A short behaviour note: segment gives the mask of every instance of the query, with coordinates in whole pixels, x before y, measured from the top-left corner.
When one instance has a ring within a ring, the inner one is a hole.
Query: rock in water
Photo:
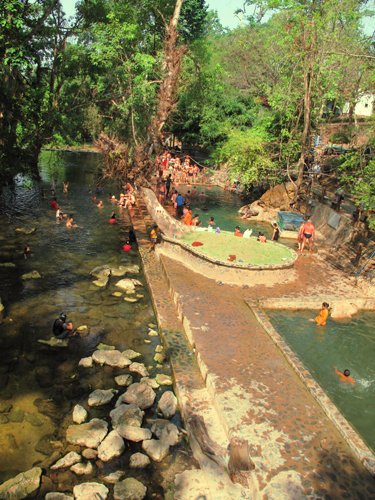
[[[130,365],[131,361],[124,357],[119,350],[114,350],[112,351],[95,351],[92,356],[93,360],[97,363],[101,364],[105,364],[113,367],[124,368]]]
[[[154,356],[154,361],[160,364],[163,364],[166,359],[166,356],[164,354],[160,353],[156,353]]]
[[[142,500],[146,497],[147,488],[140,482],[133,478],[129,478],[117,483],[114,488],[114,500]]]
[[[20,500],[25,498],[37,491],[40,485],[40,480],[42,472],[42,468],[36,467],[32,469],[23,473],[19,474],[15,477],[3,483],[0,487],[0,498],[3,500]]]
[[[168,420],[162,419],[157,419],[153,425],[151,429],[152,433],[155,434],[158,439],[169,444],[169,446],[173,446],[177,444],[180,440],[180,434],[177,426]]]
[[[97,350],[101,350],[106,351],[111,350],[109,351],[116,350],[115,346],[108,345],[103,343],[99,343],[97,347]]]
[[[87,416],[87,411],[80,405],[78,404],[74,406],[73,413],[73,422],[77,424],[81,424],[82,423],[86,420]]]
[[[31,279],[37,279],[42,278],[38,271],[34,270],[29,273],[22,275],[22,279],[24,280]]]
[[[45,499],[46,500],[73,500],[73,496],[65,493],[57,492],[50,492],[46,494]]]
[[[93,365],[93,361],[92,357],[85,357],[80,360],[78,365],[84,367],[92,367]]]
[[[149,457],[141,453],[138,452],[130,456],[130,460],[129,465],[130,468],[143,468],[150,464],[150,460]]]
[[[152,329],[150,331],[149,329],[148,335],[151,337],[155,337],[159,335],[157,331]]]
[[[129,264],[125,266],[120,266],[119,269],[125,269],[125,272],[131,274],[139,274],[140,270],[139,266],[135,264]]]
[[[153,389],[158,389],[160,386],[156,381],[155,379],[152,379],[148,377],[145,377],[141,378],[141,383],[143,383],[147,385]]]
[[[111,294],[113,295],[111,296],[117,297],[121,297],[123,294],[120,292],[115,292]]]
[[[109,279],[109,277],[102,277],[98,279],[94,281],[93,280],[93,284],[97,286],[98,287],[106,287],[108,283]]]
[[[141,363],[133,362],[129,367],[129,371],[132,372],[138,373],[139,374],[143,377],[147,377],[149,374],[146,368],[143,363]]]
[[[103,477],[104,480],[112,484],[114,484],[118,482],[125,473],[124,471],[117,471]]]
[[[66,432],[66,438],[69,443],[87,447],[88,448],[97,448],[107,434],[108,430],[108,423],[103,420],[95,418],[89,422],[84,424],[79,425],[75,425],[69,426]]]
[[[151,439],[152,435],[150,430],[145,428],[128,426],[129,425],[120,425],[116,427],[118,434],[128,441],[137,442]]]
[[[57,469],[61,468],[70,467],[75,464],[79,462],[81,462],[81,457],[78,453],[74,452],[70,452],[59,460],[52,466],[51,465],[51,469]]]
[[[175,414],[177,410],[177,399],[174,394],[170,391],[166,391],[159,400],[158,407],[162,413],[165,418],[170,418],[175,415]]]
[[[110,417],[112,421],[112,426],[115,430],[119,426],[123,425],[135,427],[141,427],[142,422],[144,413],[137,405],[133,404],[127,405],[123,403],[110,412]]]
[[[90,460],[94,460],[97,458],[97,454],[98,454],[97,450],[91,449],[92,448],[87,448],[82,451],[82,456],[87,459]]]
[[[173,383],[172,378],[167,375],[161,374],[157,374],[156,376],[156,380],[159,385],[173,385]]]
[[[128,358],[130,360],[134,359],[138,357],[142,356],[141,353],[139,353],[130,349],[128,349],[122,353],[124,357]]]
[[[131,291],[135,292],[135,286],[131,279],[124,279],[122,280],[121,280],[115,285],[118,287],[126,291]]]
[[[132,384],[133,382],[133,377],[130,375],[121,375],[114,378],[114,379],[117,385],[122,386],[128,386]]]
[[[69,345],[69,341],[64,339],[59,339],[55,337],[51,337],[50,340],[45,340],[39,339],[38,342],[39,343],[43,344],[48,345],[51,347],[68,347]]]
[[[167,442],[163,442],[158,440],[150,439],[152,440],[146,440],[142,442],[142,448],[152,460],[160,462],[168,455],[169,449],[169,445]]]
[[[114,396],[114,392],[115,393],[119,392],[113,389],[107,390],[97,389],[90,394],[88,400],[88,405],[91,406],[101,406],[107,404],[111,401]]]
[[[71,471],[78,475],[88,475],[92,474],[94,469],[92,463],[90,462],[85,463],[87,464],[79,463],[78,463],[70,467]]]
[[[125,393],[116,401],[116,406],[118,406],[124,402],[130,404],[135,404],[143,410],[152,406],[155,400],[156,394],[151,387],[149,387],[145,384],[135,383],[130,386]]]
[[[160,353],[163,351],[163,347],[160,345],[159,345],[155,347],[155,352]]]
[[[76,500],[93,500],[95,499],[106,500],[109,492],[108,488],[104,485],[99,483],[91,482],[83,483],[79,485],[76,485],[73,489],[74,496]]]
[[[98,458],[103,461],[106,462],[112,459],[121,455],[125,449],[125,444],[123,438],[113,429],[98,447]]]
[[[4,263],[0,263],[0,267],[2,267],[13,268],[17,266],[14,263],[10,262],[6,262]]]
[[[95,277],[100,278],[106,276],[110,276],[111,272],[110,267],[106,265],[101,265],[103,266],[99,266],[93,269],[89,274]]]
[[[27,235],[31,234],[36,231],[36,228],[28,228],[30,229],[25,228],[21,227],[23,228],[16,228],[15,230],[16,232],[20,232],[25,234]]]

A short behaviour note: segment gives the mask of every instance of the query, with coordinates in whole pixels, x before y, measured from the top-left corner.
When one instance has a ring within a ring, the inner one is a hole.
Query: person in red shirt
[[[129,239],[128,241],[127,239],[124,245],[123,244],[123,249],[125,252],[129,252],[130,251],[132,247],[131,247]]]
[[[51,204],[51,208],[55,209],[56,210],[58,208],[57,201],[56,197],[55,197],[52,202]]]

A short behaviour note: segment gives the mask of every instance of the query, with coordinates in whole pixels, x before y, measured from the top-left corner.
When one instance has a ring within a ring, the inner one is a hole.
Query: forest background
[[[374,38],[363,26],[373,15],[370,2],[354,0],[276,0],[246,1],[234,14],[240,26],[231,30],[221,25],[216,11],[209,10],[204,0],[184,0],[178,25],[180,45],[185,46],[177,89],[173,97],[175,106],[163,130],[164,137],[174,134],[184,145],[196,145],[210,150],[214,163],[226,162],[233,176],[248,186],[266,182],[271,184],[291,178],[298,183],[303,182],[303,160],[310,151],[312,138],[327,124],[338,121],[341,128],[331,140],[350,145],[348,153],[335,159],[334,168],[338,181],[369,206],[375,206],[375,160],[371,150],[375,145],[374,116],[360,122],[353,113],[355,104],[363,92],[374,92],[375,66]],[[59,0],[2,0],[0,14],[0,176],[4,181],[23,169],[34,170],[41,147],[82,147],[95,141],[101,132],[131,145],[146,139],[157,105],[159,89],[165,75],[164,44],[167,24],[176,6],[168,0],[82,0],[77,2],[74,16],[67,17]],[[349,112],[344,120],[335,114],[349,102]]]

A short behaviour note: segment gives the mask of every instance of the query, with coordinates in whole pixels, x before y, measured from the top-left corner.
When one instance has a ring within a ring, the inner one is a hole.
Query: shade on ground
[[[204,244],[193,248],[209,256],[226,262],[230,255],[235,255],[237,259],[233,262],[239,262],[240,260],[245,264],[267,265],[272,264],[280,264],[292,258],[292,253],[289,248],[283,246],[269,241],[262,243],[258,242],[255,237],[247,238],[236,237],[233,233],[226,233],[222,232],[218,234],[213,232],[192,232],[180,239],[191,246],[193,242],[199,242]]]

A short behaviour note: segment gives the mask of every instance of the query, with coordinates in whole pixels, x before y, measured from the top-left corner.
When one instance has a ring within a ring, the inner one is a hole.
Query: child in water
[[[317,326],[324,326],[326,325],[326,321],[329,315],[329,310],[328,312],[329,304],[325,302],[323,302],[322,305],[322,309],[319,314],[315,319],[311,319],[308,321],[312,322],[316,322],[317,324]]]
[[[347,369],[345,369],[343,373],[339,372],[336,366],[335,368],[335,372],[338,376],[339,375],[341,381],[348,382],[354,384],[355,382],[350,376],[350,371]]]

